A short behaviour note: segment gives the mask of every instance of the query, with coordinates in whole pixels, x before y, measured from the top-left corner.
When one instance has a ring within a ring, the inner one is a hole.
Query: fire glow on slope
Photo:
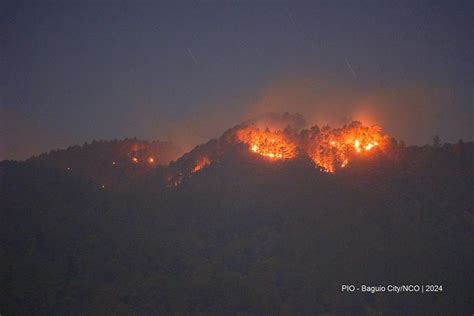
[[[325,172],[334,173],[340,168],[346,167],[352,160],[367,157],[379,150],[385,151],[385,147],[390,137],[381,133],[381,128],[377,126],[364,126],[359,122],[353,122],[340,128],[332,128],[328,126],[321,128],[315,126],[298,132],[290,128],[286,128],[282,130],[269,128],[261,129],[254,124],[248,124],[232,131],[231,137],[226,136],[221,138],[223,144],[232,145],[240,143],[245,144],[251,154],[263,156],[267,161],[282,161],[294,159],[298,156],[304,156],[310,158],[316,167]],[[202,146],[197,152],[192,152],[183,161],[183,168],[179,168],[171,172],[167,179],[167,186],[178,186],[182,180],[191,175],[198,173],[206,167],[218,161],[218,156],[223,153],[224,148]]]
[[[367,155],[375,148],[382,148],[384,143],[385,138],[381,133],[381,128],[377,126],[367,127],[358,122],[354,122],[349,125],[336,129],[332,129],[329,127],[324,127],[317,133],[313,134],[307,147],[306,152],[311,159],[324,171],[331,172],[335,172],[337,168],[344,168],[349,162],[351,154],[354,153],[357,155]]]
[[[339,168],[343,168],[348,165],[352,154],[363,156],[367,155],[376,148],[382,149],[386,135],[382,135],[380,126],[364,126],[359,122],[353,122],[340,128],[333,129],[327,126],[320,129],[316,126],[308,130],[304,130],[297,134],[288,135],[288,132],[280,130],[260,129],[254,125],[243,128],[236,133],[238,141],[247,144],[251,152],[258,154],[273,160],[290,159],[295,158],[298,153],[304,153],[310,157],[316,165],[323,171],[333,173]]]
[[[198,172],[198,171],[207,166],[210,164],[210,161],[208,157],[207,156],[203,156],[205,157],[200,158],[196,163],[192,170],[192,173]]]
[[[279,159],[293,159],[296,155],[296,146],[281,130],[271,131],[269,129],[261,130],[255,126],[251,125],[237,132],[237,137],[240,142],[247,144],[252,152],[259,154],[270,159],[278,160]]]

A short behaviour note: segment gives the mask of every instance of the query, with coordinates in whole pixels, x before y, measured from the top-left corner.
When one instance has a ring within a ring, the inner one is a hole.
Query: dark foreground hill
[[[136,185],[120,192],[94,186],[66,171],[28,162],[1,162],[0,258],[0,313],[7,315],[96,314],[212,314],[271,315],[275,314],[378,315],[462,315],[472,313],[474,221],[473,206],[473,143],[460,143],[454,145],[399,148],[397,160],[376,156],[372,159],[357,161],[335,174],[321,172],[305,157],[283,162],[270,162],[250,154],[239,145],[220,156],[219,161],[193,174],[179,185],[153,192]],[[371,285],[433,284],[442,286],[442,293],[341,293],[342,284]]]
[[[145,141],[134,138],[130,139],[107,141],[94,141],[90,144],[86,143],[81,146],[76,145],[63,150],[54,150],[28,159],[27,163],[32,165],[65,171],[73,176],[82,178],[99,187],[103,186],[108,188],[119,189],[126,189],[131,185],[140,182],[158,167],[168,165],[171,161],[176,159],[183,153],[182,149],[170,142],[156,141]]]

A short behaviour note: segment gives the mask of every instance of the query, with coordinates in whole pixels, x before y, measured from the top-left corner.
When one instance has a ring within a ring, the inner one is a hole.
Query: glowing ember
[[[348,159],[346,159],[341,163],[341,167],[344,168],[348,163],[349,162]]]
[[[138,158],[137,157],[133,157],[132,160],[134,163],[138,163]]]
[[[354,143],[354,147],[357,152],[360,152],[361,151],[360,146],[360,142],[357,138]]]
[[[184,176],[180,173],[176,173],[178,174],[171,175],[171,174],[167,176],[167,182],[166,186],[169,187],[175,187],[180,185],[182,180],[182,176]]]
[[[155,161],[153,157],[149,157],[148,160],[148,162],[151,164],[155,162],[153,161]]]
[[[193,167],[192,171],[193,173],[197,172],[203,168],[210,164],[210,161],[208,157],[206,156],[197,161],[196,165]]]
[[[251,151],[260,155],[273,159],[290,159],[295,157],[296,153],[296,147],[282,131],[270,131],[269,129],[261,130],[254,126],[249,126],[237,132],[237,137],[239,141],[248,145]]]

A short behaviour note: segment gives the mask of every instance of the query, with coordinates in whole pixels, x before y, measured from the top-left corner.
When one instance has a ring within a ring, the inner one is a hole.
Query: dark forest
[[[271,161],[252,152],[243,144],[222,145],[222,138],[200,146],[178,159],[180,150],[170,143],[144,142],[134,139],[110,142],[96,142],[46,154],[22,162],[4,161],[0,164],[2,210],[0,214],[1,269],[0,278],[0,312],[6,315],[105,314],[196,314],[283,315],[306,314],[396,315],[403,314],[459,315],[472,313],[474,218],[472,206],[474,145],[470,141],[444,145],[437,137],[432,145],[410,146],[394,141],[388,149],[353,161],[333,174],[319,170],[307,156],[299,155],[292,160]],[[341,293],[342,284],[376,285],[431,284],[442,285],[442,293]],[[186,173],[188,161],[208,150],[219,152],[219,156],[196,172]],[[139,166],[129,159],[136,157],[144,160],[158,149],[168,155],[162,164]],[[178,183],[165,181],[171,171],[182,175]]]

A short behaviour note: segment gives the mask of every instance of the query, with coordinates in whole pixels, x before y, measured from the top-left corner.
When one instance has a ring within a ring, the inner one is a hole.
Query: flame
[[[383,150],[389,136],[382,135],[380,127],[374,125],[370,127],[364,126],[359,122],[353,122],[348,125],[334,129],[327,126],[320,128],[316,126],[298,132],[288,128],[280,130],[266,128],[262,129],[253,124],[242,126],[233,130],[229,137],[223,138],[232,144],[242,143],[246,145],[250,153],[265,157],[272,161],[293,159],[299,156],[306,156],[312,160],[316,168],[324,172],[335,173],[337,169],[347,167],[353,159],[359,159],[371,154],[375,147]],[[216,152],[201,153],[190,159],[185,159],[185,173],[175,171],[167,177],[167,187],[178,186],[187,177],[199,171],[219,159],[215,159]],[[134,158],[134,162],[138,162],[138,158]],[[212,161],[209,157],[213,157]]]
[[[358,155],[363,155],[377,147],[382,148],[384,137],[381,133],[381,128],[375,125],[370,127],[364,126],[358,122],[354,122],[349,125],[338,129],[332,129],[328,127],[323,128],[313,136],[306,150],[310,158],[324,171],[332,173],[339,167],[344,168],[350,163],[350,153],[353,152]]]
[[[248,145],[251,151],[260,155],[274,160],[283,159],[290,159],[296,157],[296,145],[288,139],[288,138],[281,130],[274,130],[270,131],[269,129],[262,130],[255,126],[252,125],[237,131],[237,137],[239,141]]]
[[[247,144],[251,152],[267,157],[273,160],[284,159],[291,159],[296,157],[297,153],[306,153],[322,171],[333,173],[338,168],[344,168],[349,164],[351,153],[352,152],[358,155],[363,155],[377,147],[381,148],[385,137],[381,133],[381,128],[375,125],[370,127],[364,126],[359,122],[354,122],[341,128],[333,129],[328,126],[321,128],[314,128],[304,131],[297,135],[289,135],[289,132],[280,130],[260,129],[254,125],[247,126],[237,131],[236,134],[238,141]],[[308,142],[304,137],[304,135],[310,134]]]
[[[134,163],[138,163],[138,158],[137,157],[133,157],[132,160]]]
[[[349,163],[348,159],[346,159],[341,163],[341,167],[344,168],[346,165],[347,167],[348,161]]]
[[[153,157],[149,157],[148,160],[149,163],[152,164],[153,164],[155,160],[154,159]]]
[[[354,147],[357,152],[360,152],[361,151],[360,146],[360,142],[357,138],[354,143]]]
[[[368,151],[372,149],[374,147],[378,145],[378,142],[372,142],[374,143],[369,143],[363,148],[367,151]]]
[[[200,171],[203,168],[209,165],[210,163],[209,157],[205,156],[203,157],[197,161],[196,165],[193,167],[192,172],[193,173]]]

